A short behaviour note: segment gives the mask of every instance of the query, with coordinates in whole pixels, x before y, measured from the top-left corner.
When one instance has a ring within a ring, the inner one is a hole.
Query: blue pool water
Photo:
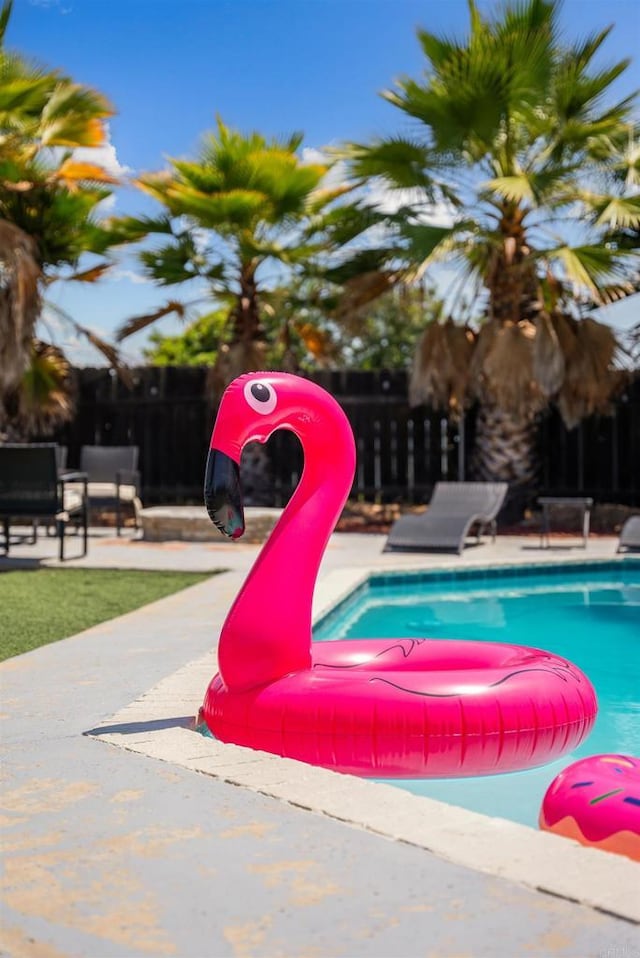
[[[593,732],[577,750],[542,768],[481,778],[390,780],[393,784],[419,794],[488,814],[536,826],[540,805],[547,787],[558,772],[577,758],[602,752],[617,752],[640,755],[640,561],[628,558],[622,562],[603,562],[452,572],[379,575],[372,578],[315,627],[314,639],[398,637],[458,638],[510,642],[547,649],[573,661],[586,673],[596,688],[600,711]]]

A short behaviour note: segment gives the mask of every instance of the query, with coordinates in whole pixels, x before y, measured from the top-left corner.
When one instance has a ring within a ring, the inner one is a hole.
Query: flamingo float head
[[[243,500],[239,472],[239,466],[242,450],[247,443],[257,441],[263,443],[279,428],[290,429],[300,437],[313,426],[316,437],[322,434],[322,426],[326,426],[326,433],[336,435],[333,425],[335,400],[314,383],[291,374],[280,372],[257,372],[240,376],[228,386],[222,397],[212,435],[205,476],[204,496],[206,508],[212,521],[222,533],[236,540],[244,531]]]

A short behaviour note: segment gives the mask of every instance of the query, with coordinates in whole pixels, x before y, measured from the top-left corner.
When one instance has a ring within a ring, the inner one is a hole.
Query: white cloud
[[[29,4],[32,6],[39,7],[46,9],[53,8],[57,8],[61,14],[65,15],[72,12],[72,6],[63,6],[61,0],[29,0]]]
[[[108,174],[114,177],[121,178],[125,176],[133,171],[131,167],[121,164],[118,158],[116,148],[110,141],[110,131],[109,124],[105,123],[105,130],[106,141],[102,146],[96,147],[78,147],[73,152],[74,161],[75,160],[99,165],[105,169]]]
[[[342,160],[338,160],[332,167],[327,174],[322,184],[323,188],[332,189],[348,181],[347,168],[346,162]],[[331,158],[328,153],[320,149],[312,147],[304,147],[301,154],[303,163],[308,164],[326,164],[331,162]]]
[[[302,150],[302,159],[305,164],[321,164],[326,163],[328,159],[327,154],[320,149],[313,147],[304,147]]]
[[[137,284],[152,284],[154,281],[148,277],[142,274],[129,269],[116,267],[109,274],[110,279],[115,282],[123,280]]]

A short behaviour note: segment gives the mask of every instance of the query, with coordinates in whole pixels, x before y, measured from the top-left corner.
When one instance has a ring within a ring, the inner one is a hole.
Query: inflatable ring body
[[[578,744],[591,729],[597,710],[595,693],[587,679],[568,662],[543,651],[511,645],[465,641],[386,639],[314,643],[312,669],[288,675],[263,687],[240,692],[229,692],[219,675],[209,685],[202,714],[216,738],[362,776],[395,777],[445,777],[483,775],[524,769],[551,761]]]
[[[518,770],[547,763],[577,746],[592,728],[597,709],[595,693],[587,678],[572,664],[547,652],[506,644],[424,639],[312,642],[311,611],[317,573],[330,536],[352,486],[355,466],[355,445],[349,421],[336,401],[318,385],[286,373],[253,373],[234,380],[223,395],[213,432],[205,479],[205,503],[212,521],[230,538],[239,538],[244,528],[239,470],[242,449],[250,441],[266,442],[275,429],[288,429],[298,436],[305,453],[301,480],[250,572],[222,627],[218,648],[219,672],[207,690],[201,713],[212,733],[219,739],[343,771],[378,777],[466,776]]]
[[[576,840],[580,843],[624,855],[640,862],[640,758],[625,755],[603,754],[579,760],[567,767],[553,780],[544,797],[539,818],[540,828]]]

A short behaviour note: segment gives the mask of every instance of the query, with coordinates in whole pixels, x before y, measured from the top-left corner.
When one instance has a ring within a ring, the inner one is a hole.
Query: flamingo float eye
[[[247,383],[244,388],[244,396],[247,402],[253,410],[260,414],[265,415],[269,414],[275,409],[277,402],[277,396],[274,387],[267,382],[254,380]]]

